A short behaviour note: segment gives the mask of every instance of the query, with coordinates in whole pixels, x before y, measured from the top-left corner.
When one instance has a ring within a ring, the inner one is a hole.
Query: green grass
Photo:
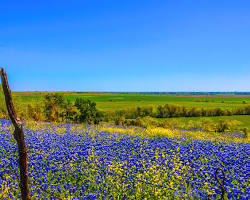
[[[175,104],[188,107],[207,108],[213,108],[232,109],[247,106],[245,105],[250,105],[250,96],[235,96],[231,95],[225,96],[184,96],[164,95],[142,94],[128,93],[130,94],[106,93],[85,93],[63,92],[67,99],[73,101],[79,97],[89,99],[96,102],[98,109],[104,111],[117,110],[127,108],[131,108],[139,106],[152,106],[163,105],[167,103],[171,104]],[[19,93],[14,93],[14,98],[19,101],[23,103],[30,103],[41,102],[43,97],[47,93],[35,92],[23,92]],[[247,103],[243,103],[244,100]]]
[[[201,96],[184,96],[168,95],[164,94],[160,95],[152,94],[142,94],[130,93],[126,94],[112,93],[91,93],[61,92],[68,99],[72,101],[79,97],[91,100],[97,102],[97,108],[102,111],[112,111],[119,110],[127,108],[134,108],[138,106],[155,106],[167,104],[175,104],[187,107],[208,108],[216,108],[229,109],[229,110],[250,105],[250,96],[225,95]],[[21,104],[19,105],[31,103],[30,104],[42,103],[43,97],[48,93],[44,92],[13,92],[14,100],[19,102]],[[216,122],[220,119],[239,120],[242,124],[239,126],[244,127],[248,127],[250,131],[250,116],[221,116],[219,117],[208,117]],[[187,124],[190,120],[197,121],[201,120],[202,117],[181,117],[179,118],[175,118],[179,123],[183,123]]]
[[[191,119],[193,122],[197,122],[200,121],[205,118],[208,118],[212,120],[216,123],[217,122],[221,119],[226,119],[230,121],[235,120],[242,122],[240,123],[242,124],[237,127],[239,128],[243,128],[245,127],[249,129],[250,131],[250,115],[236,115],[232,116],[222,116],[204,117],[186,117],[170,118],[166,119],[169,120],[176,120],[178,123],[188,125]],[[165,119],[157,119],[160,120],[167,120]]]

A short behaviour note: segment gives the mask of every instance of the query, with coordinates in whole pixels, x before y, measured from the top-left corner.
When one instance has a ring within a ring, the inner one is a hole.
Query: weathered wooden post
[[[25,144],[23,127],[20,121],[17,117],[14,107],[11,94],[11,90],[9,88],[7,77],[6,73],[2,67],[0,71],[1,76],[1,80],[5,98],[6,105],[8,112],[10,118],[15,128],[14,135],[15,140],[17,141],[19,158],[18,160],[20,172],[20,181],[19,185],[21,190],[21,194],[22,200],[30,200],[29,187],[29,180],[27,166],[28,165],[27,160],[27,149]]]
[[[225,198],[225,186],[224,188],[226,177],[225,173],[222,168],[218,168],[215,173],[216,180],[219,184],[220,185],[222,194],[221,199],[224,200]],[[219,171],[221,171],[223,176],[223,180],[221,182],[219,179],[218,175]]]

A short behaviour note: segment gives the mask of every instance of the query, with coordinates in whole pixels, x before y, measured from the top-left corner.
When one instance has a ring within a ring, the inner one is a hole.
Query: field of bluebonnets
[[[221,189],[215,178],[215,169],[222,168],[226,174],[225,187],[225,199],[249,199],[250,195],[250,163],[249,158],[250,150],[249,139],[240,134],[231,135],[223,134],[207,134],[201,131],[194,132],[181,130],[154,129],[148,130],[140,128],[122,126],[118,127],[103,124],[98,126],[86,125],[27,122],[23,124],[26,136],[26,143],[29,150],[28,155],[28,168],[30,179],[30,191],[33,199],[165,199],[221,199]],[[0,199],[17,199],[21,196],[18,184],[17,147],[12,135],[13,131],[10,121],[1,119],[0,124]],[[221,173],[218,177],[222,179]]]

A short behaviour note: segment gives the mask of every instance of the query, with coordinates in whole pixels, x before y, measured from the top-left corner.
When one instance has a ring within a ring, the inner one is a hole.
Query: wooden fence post
[[[27,160],[27,150],[24,138],[24,133],[22,125],[20,121],[17,117],[14,107],[11,94],[11,91],[9,87],[6,73],[2,67],[0,71],[2,85],[4,93],[6,105],[8,112],[10,118],[15,128],[14,135],[15,140],[17,141],[19,158],[18,160],[20,172],[20,181],[19,185],[21,190],[21,194],[22,200],[30,200],[29,187],[29,180],[27,166],[28,165]]]

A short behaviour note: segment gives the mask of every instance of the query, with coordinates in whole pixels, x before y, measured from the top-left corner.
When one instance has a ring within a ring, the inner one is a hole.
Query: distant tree
[[[141,117],[152,116],[153,108],[152,106],[147,106],[149,107],[137,107],[137,117]]]
[[[223,110],[220,108],[215,108],[215,116],[223,116],[224,114]]]
[[[230,122],[229,121],[224,119],[220,119],[218,122],[216,129],[217,132],[224,132],[230,128]]]
[[[65,111],[65,119],[68,121],[76,121],[77,119],[78,114],[79,116],[79,112],[75,105],[69,100],[67,100]]]
[[[63,95],[61,94],[55,93],[51,93],[53,94],[49,94],[45,95],[44,100],[44,112],[46,120],[47,121],[62,121],[64,120],[66,104],[66,101]]]
[[[242,130],[245,137],[246,139],[248,136],[248,128],[244,127]]]
[[[210,118],[205,118],[205,117],[201,119],[201,125],[204,129],[206,131],[215,131],[216,126],[214,121]]]
[[[100,114],[97,110],[96,107],[96,103],[90,100],[86,100],[81,98],[77,98],[75,102],[75,105],[79,112],[77,119],[78,122],[82,122],[90,124],[98,124],[100,120]]]
[[[37,121],[42,121],[43,119],[42,113],[42,109],[40,105],[36,104],[34,105],[28,104],[27,107],[27,114],[26,119],[29,119]]]
[[[188,112],[186,107],[182,106],[180,109],[180,116],[186,117],[187,116],[187,112]]]
[[[250,105],[249,105],[245,107],[245,114],[250,115]]]
[[[138,115],[137,108],[127,108],[123,111],[126,111],[124,112],[125,114],[125,118],[128,119],[134,119],[138,117]]]
[[[188,116],[191,117],[197,117],[201,116],[202,113],[200,109],[199,111],[198,109],[194,107],[192,108],[188,111]]]
[[[206,110],[203,108],[201,108],[201,116],[206,116]]]
[[[164,109],[162,105],[159,105],[157,108],[157,117],[159,118],[163,118],[164,116]]]
[[[180,106],[172,104],[166,104],[164,107],[165,117],[171,117],[169,118],[177,116],[179,112],[180,108]]]
[[[125,120],[126,121],[124,116],[118,116],[120,117],[116,117],[115,120],[115,125],[119,125],[117,126],[124,125],[125,124]]]
[[[234,112],[234,114],[239,115],[244,115],[245,113],[245,109],[243,108],[237,108]]]

